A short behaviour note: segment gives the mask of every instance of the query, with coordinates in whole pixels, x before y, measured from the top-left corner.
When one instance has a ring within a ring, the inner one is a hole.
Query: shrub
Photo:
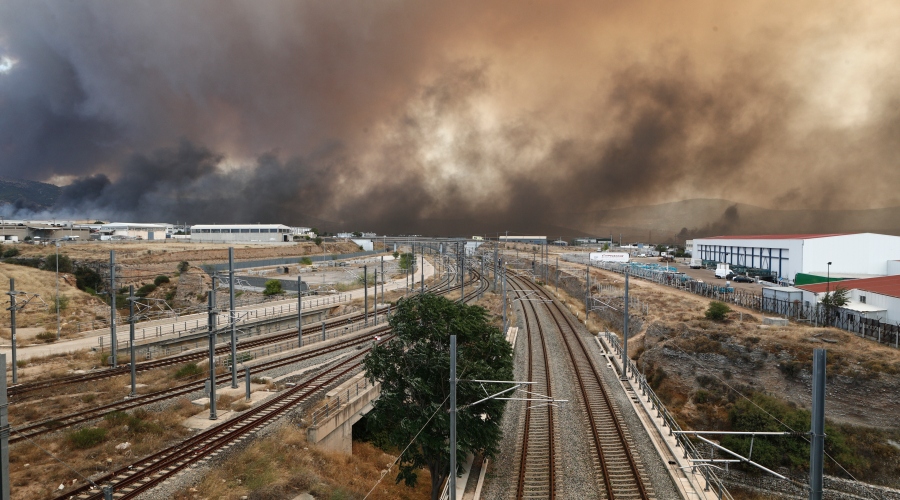
[[[309,257],[304,257],[300,259],[300,264],[305,265],[307,266],[312,265],[312,259]]]
[[[57,299],[56,296],[50,305],[50,312],[55,314],[57,311],[57,300],[59,305],[59,311],[63,311],[67,309],[69,304],[69,297],[64,295],[59,294]]]
[[[203,370],[195,363],[188,363],[177,370],[174,376],[176,378],[183,378],[196,376],[202,374]]]
[[[177,271],[181,274],[183,274],[187,272],[190,268],[190,266],[189,262],[185,261],[181,261],[178,265],[177,267]]]
[[[263,294],[267,296],[282,294],[283,290],[282,285],[280,280],[272,279],[265,282],[265,288]]]
[[[70,258],[67,255],[61,254],[58,257],[58,271],[64,273],[74,273],[74,267]],[[44,259],[43,265],[41,267],[42,270],[51,271],[56,271],[57,267],[57,254],[52,254]]]
[[[165,283],[169,283],[170,282],[170,278],[168,276],[164,275],[160,275],[155,278],[154,283],[157,287]]]
[[[36,336],[37,339],[46,343],[51,343],[56,341],[56,332],[42,332]]]
[[[24,239],[25,243],[26,242],[32,241],[32,237],[30,236],[26,236]]]
[[[18,248],[12,247],[13,248],[9,248],[3,252],[2,257],[5,258],[9,258],[19,256],[20,252]]]
[[[712,301],[709,306],[704,316],[708,319],[716,321],[720,321],[724,320],[727,314],[731,311],[730,307],[725,304],[721,302],[716,301]]]
[[[67,438],[68,441],[71,446],[77,449],[86,449],[91,448],[103,442],[106,437],[107,430],[103,428],[85,428],[70,433]]]
[[[176,296],[176,290],[172,290],[168,292],[165,295],[164,299],[168,302],[173,300]]]
[[[145,297],[154,291],[157,287],[157,285],[151,283],[141,286],[136,292],[137,297]]]
[[[317,236],[314,240],[314,241],[317,246],[321,246],[323,239],[322,238]]]
[[[93,269],[83,266],[75,267],[74,273],[76,280],[76,287],[84,291],[88,291],[88,289],[97,290],[103,283],[103,279],[100,274]]]

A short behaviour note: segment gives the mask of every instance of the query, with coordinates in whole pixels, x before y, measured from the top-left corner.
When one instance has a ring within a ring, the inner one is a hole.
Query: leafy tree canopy
[[[368,416],[368,429],[401,450],[412,444],[402,456],[397,481],[403,480],[410,486],[417,482],[416,470],[426,465],[431,472],[432,498],[436,498],[443,482],[449,475],[449,385],[450,335],[457,335],[457,379],[512,380],[512,349],[499,330],[490,324],[488,312],[483,307],[460,304],[440,296],[426,294],[400,301],[390,321],[395,338],[376,346],[363,360],[368,378],[381,383],[381,394]],[[485,392],[478,383],[460,382],[457,386],[457,463],[461,464],[468,451],[481,452],[489,456],[496,455],[501,434],[500,422],[504,408],[503,401],[489,400],[474,406],[466,406],[483,398]],[[485,388],[493,393],[509,386],[496,384]]]
[[[267,296],[281,294],[283,293],[282,281],[275,279],[265,281],[265,286],[263,294]]]

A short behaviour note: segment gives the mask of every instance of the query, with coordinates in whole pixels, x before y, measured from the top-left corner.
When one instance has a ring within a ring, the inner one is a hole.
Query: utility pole
[[[558,291],[559,269],[559,263],[558,265],[559,259],[557,255],[556,260],[556,270],[554,274],[555,280],[555,284],[556,294],[558,298]]]
[[[456,435],[457,406],[456,396],[457,384],[456,375],[457,335],[451,335],[450,338],[450,428],[450,435],[449,439],[451,448],[450,452],[449,489],[450,500],[456,500],[456,454],[457,450]]]
[[[236,325],[235,302],[234,279],[235,281],[234,264],[234,248],[229,246],[229,288],[230,330],[232,385],[230,386],[234,389],[238,388],[237,375],[236,342]],[[299,286],[298,291],[299,294]]]
[[[10,297],[10,302],[11,332],[11,344],[12,366],[12,378],[13,384],[17,384],[17,370],[16,321],[16,313],[17,309],[16,302],[16,297],[17,293],[15,290],[14,279],[10,277],[10,290],[8,294]],[[5,384],[5,369],[3,372],[4,382]],[[4,406],[2,411],[6,411]],[[4,398],[6,394],[4,390]]]
[[[302,277],[298,276],[298,348],[302,347],[303,343],[302,336]]]
[[[57,332],[56,339],[59,340],[60,338],[61,323],[60,316],[60,309],[59,286],[59,250],[60,244],[57,240],[55,243],[56,251],[56,298],[55,302],[56,306],[57,324]]]
[[[117,368],[117,348],[116,325],[116,294],[117,290],[115,284],[115,250],[110,250],[110,306],[110,322],[111,344],[111,356],[112,368]]]
[[[464,303],[465,295],[465,277],[466,279],[465,272],[465,245],[463,248],[463,252],[461,256],[461,291],[460,302]]]
[[[130,356],[131,388],[130,397],[136,397],[136,359],[134,342],[135,344],[135,307],[134,286],[129,284],[129,338]]]
[[[377,294],[378,286],[378,270],[379,269],[375,268],[374,273],[374,285],[373,296],[374,300],[373,307],[373,314],[374,326],[378,326],[378,320],[377,316],[378,316],[377,308],[378,298]]]
[[[503,323],[503,334],[505,335],[508,328],[507,307],[507,294],[506,290],[507,282],[507,277],[505,268],[501,263],[500,267],[502,274],[502,301]]]
[[[381,259],[381,274],[382,278],[381,287],[381,302],[384,303],[384,285],[385,281],[384,268],[384,257],[382,254]],[[377,289],[376,291],[376,296],[377,294]],[[376,302],[377,304],[377,299]]]
[[[585,313],[586,311],[585,320],[585,327],[588,323],[588,318],[590,310],[590,299],[591,293],[590,286],[590,268],[589,264],[586,268],[586,279],[585,302]]]
[[[423,242],[421,245],[421,256],[422,260],[421,271],[421,294],[424,295],[425,281],[424,277],[425,257],[425,246]]]
[[[368,328],[368,299],[367,278],[367,265],[364,265],[364,326]]]
[[[629,321],[629,276],[627,266],[625,269],[625,288],[624,295],[623,340],[623,378],[627,380],[628,376],[627,364],[628,360],[627,354]]]
[[[493,260],[493,269],[494,273],[493,280],[493,292],[496,293],[497,289],[497,282],[498,278],[497,274],[498,270],[498,255],[499,241],[497,245],[494,249]]]
[[[0,500],[9,500],[11,493],[9,467],[9,440],[10,428],[8,420],[8,407],[7,392],[6,369],[6,354],[0,354],[0,374],[2,374],[0,382]]]
[[[826,349],[815,349],[813,361],[811,438],[810,457],[810,500],[821,500],[823,496],[823,476],[824,454],[825,422],[825,412],[826,356]]]
[[[216,317],[217,315],[215,295],[216,277],[212,277],[212,289],[208,295],[208,320],[209,342],[209,376],[210,390],[209,394],[210,406],[210,420],[217,420],[216,407],[215,355],[216,333]]]

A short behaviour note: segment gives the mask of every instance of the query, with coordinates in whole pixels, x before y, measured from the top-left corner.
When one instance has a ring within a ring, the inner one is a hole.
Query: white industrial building
[[[167,238],[167,225],[163,224],[133,223],[125,223],[117,222],[101,225],[99,229],[99,237],[102,241],[122,239],[164,240]]]
[[[806,234],[727,236],[695,239],[693,257],[713,261],[728,263],[732,265],[766,269],[775,272],[778,277],[793,281],[798,273],[825,277],[858,278],[890,275],[888,262],[900,258],[900,237],[869,233],[851,234]],[[893,266],[899,271],[900,266]]]
[[[191,233],[190,238],[192,242],[229,243],[244,242],[292,242],[292,228],[279,224],[233,224],[231,225],[193,225],[190,229]]]
[[[848,303],[842,307],[843,313],[856,315],[861,319],[872,319],[893,324],[900,322],[900,276],[884,276],[875,278],[846,280],[827,283],[819,283],[795,287],[802,291],[804,305],[808,307],[822,301],[827,293],[833,292],[839,287],[848,290]]]

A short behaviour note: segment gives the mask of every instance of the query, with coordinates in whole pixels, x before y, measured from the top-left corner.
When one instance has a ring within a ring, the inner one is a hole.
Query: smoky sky
[[[844,5],[764,1],[738,5],[709,1],[663,2],[301,1],[238,2],[221,0],[129,2],[9,0],[0,4],[0,176],[53,182],[65,186],[53,215],[138,221],[255,222],[325,225],[335,229],[436,233],[475,223],[481,232],[539,223],[566,227],[565,214],[699,198],[717,198],[769,208],[830,210],[897,207],[900,153],[900,5],[890,2]]]

